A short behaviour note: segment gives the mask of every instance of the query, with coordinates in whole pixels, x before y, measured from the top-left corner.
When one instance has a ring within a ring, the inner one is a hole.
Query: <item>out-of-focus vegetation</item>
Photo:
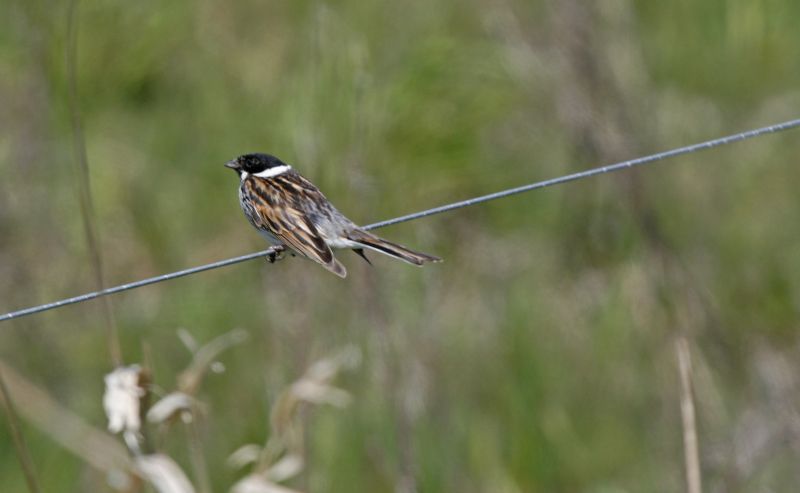
[[[255,261],[133,291],[111,298],[126,363],[144,362],[161,385],[169,385],[192,358],[175,333],[183,327],[201,342],[240,326],[251,341],[222,355],[227,372],[209,375],[197,395],[206,405],[200,433],[213,491],[224,491],[241,475],[225,466],[226,457],[246,443],[261,443],[270,430],[268,414],[279,393],[317,359],[348,344],[361,348],[363,364],[336,382],[353,398],[346,409],[319,408],[305,420],[305,471],[289,485],[305,491],[616,492],[684,490],[684,460],[674,339],[685,334],[692,353],[700,460],[707,491],[789,491],[798,485],[800,366],[800,194],[800,134],[795,131],[673,160],[647,168],[566,185],[381,230],[388,238],[446,258],[444,263],[418,268],[376,257],[372,268],[348,252],[339,253],[350,273],[343,281],[311,263],[291,258],[274,265]],[[77,87],[106,283],[120,283],[264,248],[238,209],[236,177],[221,164],[244,151],[269,151],[293,164],[354,220],[367,223],[492,191],[795,117],[800,114],[800,2],[793,0],[728,0],[640,2],[621,0],[330,2],[100,1],[79,5]],[[80,210],[65,64],[67,1],[3,0],[0,24],[0,312],[90,291],[96,287]],[[91,302],[0,325],[0,358],[99,429],[106,426],[101,404],[103,375],[112,369],[100,302]],[[38,478],[45,491],[104,491],[107,479],[55,443],[42,428],[22,422]],[[0,429],[1,490],[25,491],[6,419]],[[191,475],[186,436],[169,433],[162,447]]]

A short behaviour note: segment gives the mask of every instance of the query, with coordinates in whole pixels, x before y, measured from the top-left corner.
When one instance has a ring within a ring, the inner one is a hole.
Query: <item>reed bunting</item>
[[[224,165],[236,171],[240,178],[239,196],[240,204],[249,222],[277,249],[268,259],[272,263],[285,249],[319,263],[328,270],[343,278],[347,275],[345,268],[333,255],[332,248],[350,248],[368,262],[364,248],[376,251],[418,266],[426,262],[439,262],[441,258],[414,251],[376,236],[359,227],[338,211],[314,185],[276,157],[268,154],[255,153],[242,155]]]

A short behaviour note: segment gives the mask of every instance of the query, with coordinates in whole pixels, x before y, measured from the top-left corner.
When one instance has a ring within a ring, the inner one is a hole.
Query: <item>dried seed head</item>
[[[147,393],[144,387],[144,378],[142,368],[138,365],[133,365],[126,367],[120,367],[105,376],[105,391],[103,399],[103,405],[109,421],[108,428],[112,433],[127,432],[139,433],[141,426],[141,403]]]

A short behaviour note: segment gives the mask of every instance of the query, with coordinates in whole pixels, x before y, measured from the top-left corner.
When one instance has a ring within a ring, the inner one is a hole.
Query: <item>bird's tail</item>
[[[365,231],[359,229],[351,231],[348,235],[348,239],[364,247],[404,261],[411,264],[420,266],[427,262],[440,262],[442,258],[411,250],[405,247],[381,238]]]
[[[331,261],[326,264],[322,264],[326,269],[335,274],[341,278],[345,278],[347,274],[345,267],[336,259],[334,257]]]

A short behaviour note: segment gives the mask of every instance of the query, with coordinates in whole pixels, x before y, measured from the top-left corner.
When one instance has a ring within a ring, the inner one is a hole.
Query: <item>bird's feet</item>
[[[284,258],[285,247],[281,245],[274,245],[271,250],[265,257],[267,262],[273,263]]]

